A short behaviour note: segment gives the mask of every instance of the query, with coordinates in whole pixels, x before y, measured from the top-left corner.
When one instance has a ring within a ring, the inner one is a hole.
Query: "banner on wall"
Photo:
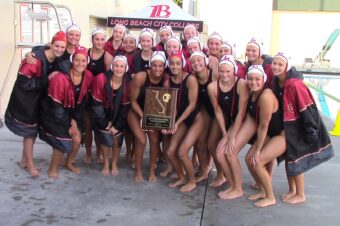
[[[146,27],[150,28],[157,29],[157,30],[163,26],[171,26],[172,30],[182,31],[187,24],[193,24],[200,33],[203,29],[203,21],[195,21],[173,20],[168,20],[156,19],[158,20],[150,19],[133,18],[117,17],[108,17],[108,22],[107,26],[109,27],[113,27],[117,24],[121,24],[127,27],[128,28],[139,28],[141,29]]]
[[[137,28],[141,29],[146,27],[156,29],[158,29],[163,26],[171,26],[173,30],[182,30],[188,24],[193,24],[200,33],[203,29],[203,21],[198,20],[198,19],[182,10],[182,9],[171,0],[153,0],[149,5],[141,9],[131,13],[124,16],[118,16],[108,17],[107,22],[107,27],[113,27],[117,24],[122,24],[128,28]]]

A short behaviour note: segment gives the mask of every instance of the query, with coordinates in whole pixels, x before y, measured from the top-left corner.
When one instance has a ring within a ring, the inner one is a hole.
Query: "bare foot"
[[[303,196],[297,195],[295,195],[289,198],[284,199],[283,201],[288,204],[297,204],[305,202],[305,198],[304,194]]]
[[[91,164],[92,162],[92,157],[86,155],[83,161],[85,164]]]
[[[112,167],[112,171],[111,169],[112,176],[118,176],[119,175],[119,171],[117,166],[113,164]]]
[[[181,178],[183,179],[179,179],[174,182],[169,184],[168,186],[171,188],[174,188],[180,185],[181,185],[185,184],[185,178]]]
[[[109,168],[105,167],[102,169],[102,174],[105,176],[109,176]]]
[[[141,172],[136,172],[135,175],[135,182],[139,184],[140,182],[141,184],[144,180]]]
[[[232,189],[220,196],[221,199],[225,199],[226,200],[238,198],[242,196],[243,195],[243,191],[242,190],[238,190]]]
[[[258,199],[264,199],[266,197],[266,193],[263,191],[260,192],[252,195],[251,194],[248,198],[248,200],[253,201],[257,200]]]
[[[156,175],[153,173],[149,175],[149,182],[156,182],[157,180],[157,179]]]
[[[281,195],[281,200],[284,200],[288,198],[288,199],[295,195],[296,193],[296,191],[290,191],[287,193],[285,193]]]
[[[189,182],[183,186],[179,189],[181,192],[189,192],[196,188],[196,183],[193,182]]]
[[[27,172],[32,176],[34,177],[38,177],[40,174],[40,172],[34,167],[26,167]]]
[[[167,167],[165,170],[161,171],[160,176],[162,177],[166,177],[170,175],[172,170],[171,167]]]
[[[58,171],[57,170],[53,170],[49,169],[48,172],[48,177],[54,179],[58,179],[59,178]]]
[[[203,174],[201,175],[195,179],[196,183],[198,183],[207,179],[208,179],[208,174]]]
[[[262,199],[254,203],[255,206],[263,208],[264,207],[266,207],[271,206],[276,204],[276,202],[275,198],[271,199],[266,198]]]
[[[209,187],[218,187],[225,183],[227,180],[223,177],[216,177],[209,185]]]
[[[66,167],[67,169],[74,173],[79,174],[80,173],[80,169],[76,167],[71,163],[72,164],[68,164]]]
[[[229,188],[225,190],[218,193],[218,196],[222,199],[224,199],[224,197],[231,189],[232,191],[232,187],[229,187]]]

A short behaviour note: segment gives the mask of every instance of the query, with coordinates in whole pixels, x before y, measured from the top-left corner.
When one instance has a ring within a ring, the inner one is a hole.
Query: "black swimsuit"
[[[149,72],[147,71],[145,72],[147,73],[146,78],[144,84],[140,89],[140,91],[139,95],[137,99],[137,103],[138,103],[141,109],[144,109],[145,101],[145,91],[147,87],[163,87],[164,81],[164,77],[156,84],[152,83],[149,78]]]
[[[148,71],[146,70],[150,69],[149,60],[144,60],[142,56],[142,51],[138,51],[137,53],[136,51],[136,54],[134,58],[134,72],[137,73],[141,71]]]
[[[95,76],[99,74],[105,72],[105,50],[104,52],[100,57],[100,58],[96,60],[92,59],[91,54],[91,48],[88,52],[88,53],[90,57],[90,62],[88,64],[87,69],[91,71],[94,77]]]
[[[219,85],[219,81],[217,81],[218,91],[218,103],[223,113],[225,121],[225,125],[226,129],[229,129],[233,122],[235,122],[238,112],[239,94],[237,93],[237,89],[238,83],[240,79],[238,77],[232,88],[227,92],[223,92],[220,87]]]
[[[181,83],[178,84],[174,83],[170,78],[170,88],[175,88],[179,89],[177,99],[177,111],[176,120],[181,116],[186,109],[189,104],[188,89],[187,85],[187,80],[190,75],[187,75],[185,79],[183,79]],[[196,106],[195,108],[190,114],[184,121],[187,127],[190,127],[194,121],[196,117],[199,112],[199,109],[197,105]]]
[[[211,117],[213,117],[215,116],[213,107],[210,101],[210,100],[207,89],[208,85],[212,82],[212,70],[209,70],[209,76],[207,82],[204,84],[200,84],[199,82],[199,99],[200,105],[202,105],[206,110]]]
[[[277,111],[272,113],[272,116],[270,121],[269,124],[267,133],[269,137],[273,137],[279,135],[283,129],[282,112],[280,108],[279,106]],[[260,94],[255,101],[252,101],[250,97],[247,108],[247,110],[251,117],[255,119],[257,124],[258,124],[258,117],[259,111],[257,106],[258,100],[261,95],[262,94]]]
[[[84,77],[83,75],[81,81],[78,85],[74,85],[73,83],[74,96],[75,100],[74,98],[75,103],[74,108],[70,108],[69,111],[70,115],[73,117],[75,117],[76,112],[78,107],[79,107],[78,105],[78,101],[81,90],[81,88],[83,81]]]

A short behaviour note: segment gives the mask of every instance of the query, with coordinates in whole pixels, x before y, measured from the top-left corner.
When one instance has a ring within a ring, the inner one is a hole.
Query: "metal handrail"
[[[47,1],[34,1],[30,0],[32,1],[22,0],[17,0],[14,2],[18,4],[21,3],[30,4],[47,5],[51,6],[54,10],[56,14],[58,25],[60,30],[61,30],[61,26],[58,13],[57,11],[57,7],[52,3]]]

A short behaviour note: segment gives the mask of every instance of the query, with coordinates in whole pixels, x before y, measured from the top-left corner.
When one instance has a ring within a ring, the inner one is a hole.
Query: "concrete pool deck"
[[[6,127],[1,127],[0,132],[0,148],[2,156],[0,160],[0,200],[2,204],[0,208],[0,225],[20,225],[24,226],[33,225],[115,225],[180,226],[203,225],[208,226],[215,225],[339,225],[340,219],[339,209],[340,205],[340,159],[338,152],[340,145],[340,137],[331,137],[335,153],[335,157],[329,161],[305,173],[305,190],[307,198],[306,203],[295,205],[287,205],[280,200],[280,195],[286,192],[288,187],[283,164],[276,168],[273,178],[274,193],[277,199],[277,205],[262,209],[254,207],[253,202],[248,201],[246,197],[254,192],[247,184],[252,181],[243,160],[247,147],[242,150],[240,157],[242,163],[244,196],[238,199],[226,201],[218,198],[217,193],[227,187],[213,188],[207,187],[205,182],[200,183],[192,193],[184,194],[175,189],[171,189],[167,186],[171,178],[159,178],[156,183],[144,182],[136,186],[134,179],[134,170],[124,162],[125,147],[122,151],[120,162],[120,174],[116,177],[104,177],[101,173],[101,165],[93,164],[89,166],[81,163],[86,151],[82,147],[75,163],[81,168],[81,172],[78,176],[60,168],[60,180],[53,180],[46,177],[52,149],[46,144],[38,140],[34,148],[34,160],[41,168],[41,176],[37,178],[32,178],[17,165],[21,154],[21,138],[12,134]],[[144,157],[144,177],[147,177],[148,150]],[[209,177],[209,182],[214,178],[216,172],[212,171]],[[333,122],[326,121],[327,128],[331,129]],[[164,165],[159,165],[158,172]]]

